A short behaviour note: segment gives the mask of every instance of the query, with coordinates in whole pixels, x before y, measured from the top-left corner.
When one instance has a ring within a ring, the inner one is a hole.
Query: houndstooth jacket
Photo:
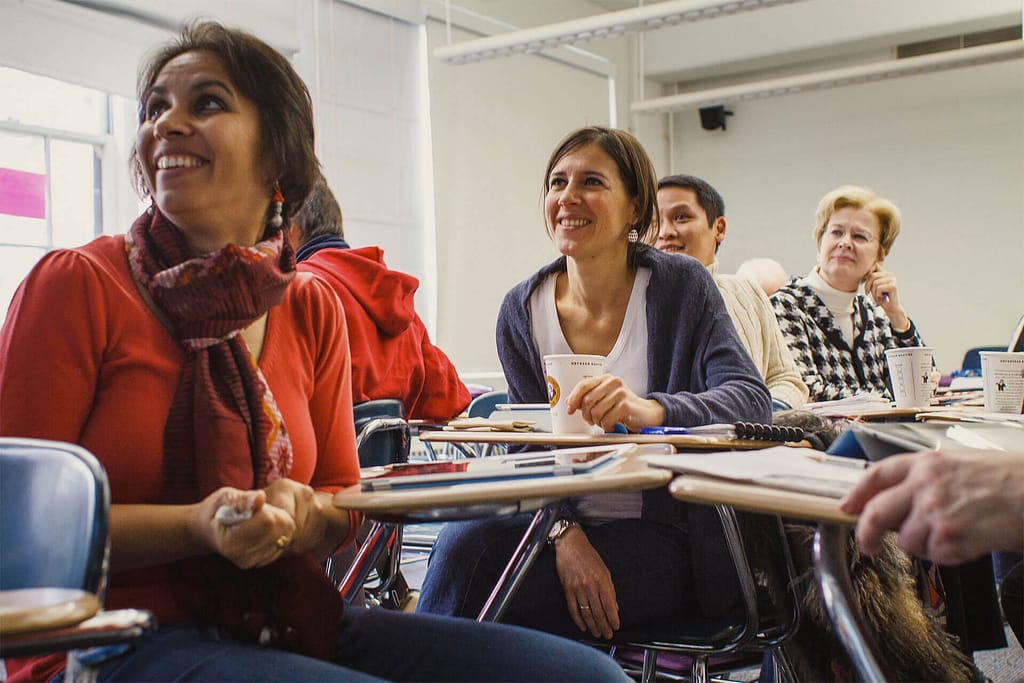
[[[891,398],[891,393],[884,353],[887,348],[918,346],[924,345],[914,323],[904,332],[894,331],[883,309],[859,293],[854,299],[853,331],[854,335],[853,348],[846,342],[827,306],[810,287],[799,278],[793,278],[771,297],[781,330],[809,390],[811,401],[833,400],[850,396],[860,392],[872,392]]]

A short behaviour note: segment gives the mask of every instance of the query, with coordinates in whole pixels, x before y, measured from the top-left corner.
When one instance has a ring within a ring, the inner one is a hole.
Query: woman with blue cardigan
[[[771,397],[739,339],[715,284],[702,264],[688,256],[660,253],[648,244],[658,232],[655,168],[637,139],[623,131],[592,126],[570,133],[552,153],[545,173],[543,193],[546,227],[562,256],[509,291],[500,310],[496,340],[512,403],[548,402],[548,392],[542,358],[546,354],[571,353],[605,355],[604,374],[580,381],[568,394],[567,408],[608,432],[620,424],[633,432],[652,425],[686,426],[735,421],[771,421]],[[615,631],[672,614],[720,615],[735,607],[734,577],[714,510],[677,503],[665,490],[591,495],[565,505],[545,548],[510,602],[504,621],[562,634],[610,639]],[[417,610],[475,617],[531,520],[526,516],[448,524],[435,544]]]

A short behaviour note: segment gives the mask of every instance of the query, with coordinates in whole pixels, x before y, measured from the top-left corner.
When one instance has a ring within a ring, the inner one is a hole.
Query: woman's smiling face
[[[632,224],[636,222],[636,202],[629,196],[615,161],[598,144],[588,144],[571,151],[555,163],[548,178],[545,199],[545,211],[547,222],[559,252],[578,261],[583,259],[602,258],[626,251],[626,234]]]
[[[254,103],[239,92],[219,59],[208,51],[185,52],[170,60],[160,71],[143,100],[144,116],[138,130],[136,148],[150,190],[157,207],[184,232],[191,246],[198,252],[212,251],[228,243],[253,244],[261,238],[271,197],[272,181],[260,154],[261,142],[259,114]]]

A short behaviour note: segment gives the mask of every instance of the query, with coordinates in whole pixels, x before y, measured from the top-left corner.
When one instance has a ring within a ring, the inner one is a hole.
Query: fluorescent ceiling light
[[[528,53],[594,39],[616,37],[632,31],[641,31],[801,1],[797,0],[669,0],[659,3],[557,23],[517,30],[437,48],[434,52],[435,57],[458,64],[473,62],[492,58]]]
[[[836,69],[675,95],[635,102],[630,106],[634,113],[653,114],[727,104],[744,101],[844,86],[1002,61],[1024,57],[1024,40],[1014,40],[983,46],[952,50],[909,58]]]

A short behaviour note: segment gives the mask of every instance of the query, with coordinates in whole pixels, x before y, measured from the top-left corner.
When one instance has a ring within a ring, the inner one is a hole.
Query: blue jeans
[[[584,527],[587,537],[610,570],[616,593],[622,629],[672,615],[698,613],[692,594],[685,589],[690,573],[686,532],[680,527],[637,519],[626,519]],[[417,612],[476,617],[530,523],[530,514],[447,524],[441,531],[433,548],[417,606]],[[583,635],[571,620],[555,563],[555,550],[545,546],[515,593],[503,618],[504,622],[577,638]]]
[[[572,680],[629,681],[620,667],[606,655],[584,645],[526,629],[494,624],[480,624],[467,620],[408,614],[380,609],[345,608],[336,664],[284,651],[220,638],[210,630],[188,625],[165,626],[146,641],[103,665],[98,674],[101,681],[381,681],[567,681]]]

